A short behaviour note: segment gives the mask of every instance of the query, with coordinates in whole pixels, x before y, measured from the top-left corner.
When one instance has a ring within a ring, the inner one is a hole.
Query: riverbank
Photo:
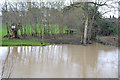
[[[118,36],[117,35],[115,36],[99,36],[96,40],[96,42],[100,43],[104,45],[116,46],[120,46],[120,43],[118,41]]]
[[[65,35],[47,35],[42,39],[39,37],[26,36],[25,38],[21,39],[13,39],[3,38],[2,41],[2,46],[42,46],[54,44],[68,44],[79,45],[83,45],[81,42],[81,40],[79,36],[71,35],[63,34]],[[91,41],[87,41],[87,45],[90,44],[92,44],[92,42],[96,42],[100,43],[104,45],[116,46],[120,45],[118,42],[118,37],[116,36],[99,36],[95,41],[94,39],[91,43]]]
[[[13,39],[2,39],[2,46],[40,46],[51,45],[53,43],[45,43],[41,40],[31,40],[33,39],[29,40],[25,40]]]

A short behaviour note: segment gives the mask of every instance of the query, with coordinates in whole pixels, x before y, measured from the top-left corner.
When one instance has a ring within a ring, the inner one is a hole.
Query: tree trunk
[[[87,32],[88,22],[88,16],[85,23],[84,34],[84,39],[83,44],[86,45]]]
[[[31,24],[31,28],[32,36],[34,35],[33,30],[33,24]]]
[[[37,24],[35,24],[35,35],[36,37],[38,33],[37,32]]]
[[[8,39],[10,39],[9,30],[8,22],[7,24],[6,22],[7,30]]]
[[[6,9],[6,12],[5,10],[6,18],[5,16],[6,22],[7,31],[8,39],[10,39],[9,31],[8,20],[8,14],[7,9],[8,11],[7,7],[7,3],[5,2],[6,7],[5,5]]]
[[[80,41],[81,39],[80,43],[84,42],[83,41],[83,36],[84,35],[80,34]]]
[[[91,21],[90,24],[88,33],[88,35],[89,33],[88,38],[89,36],[88,41],[91,40],[91,32],[94,20],[94,16],[93,16]]]
[[[24,30],[24,34],[26,37],[26,25],[25,23]]]
[[[22,37],[23,35],[23,29],[21,23],[19,25],[21,33]]]
[[[45,31],[46,27],[45,29],[45,23],[44,25],[44,36],[46,33],[46,29]]]
[[[40,31],[40,37],[42,40],[42,24],[39,25]]]
[[[41,39],[43,39],[43,24],[41,24]]]

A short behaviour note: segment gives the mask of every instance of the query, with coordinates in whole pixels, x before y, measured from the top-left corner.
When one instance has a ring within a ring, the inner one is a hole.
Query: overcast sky
[[[118,7],[118,3],[114,3],[118,1],[119,0],[107,0],[107,4],[109,5],[109,8],[105,6],[104,6],[100,8],[99,9],[100,12],[103,13],[107,11],[111,11],[107,13],[103,16],[106,17],[110,17],[111,14],[111,16],[115,15],[113,16],[118,17],[118,13],[117,9]],[[59,1],[64,1],[66,4],[69,3],[70,0],[42,0],[43,1],[52,1],[50,2]],[[12,2],[17,2],[15,1],[20,2],[30,1],[30,0],[5,0],[7,1]],[[1,11],[1,6],[2,6],[1,3],[2,4],[6,1],[4,0],[1,0],[0,2],[0,9]],[[71,0],[72,1],[76,1],[83,2],[84,1],[85,3],[86,0]],[[88,0],[89,1],[99,1],[103,2],[106,0]],[[41,0],[31,0],[31,1],[38,2]],[[1,16],[2,14],[0,10],[0,14]],[[112,6],[112,7],[111,8],[111,6]],[[113,7],[114,7],[114,8],[113,9]],[[115,8],[116,8],[116,9],[115,10]]]

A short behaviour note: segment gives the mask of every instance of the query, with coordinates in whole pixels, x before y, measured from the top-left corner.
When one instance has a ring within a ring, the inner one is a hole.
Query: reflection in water
[[[5,74],[4,77],[8,76],[11,72],[12,70],[12,76],[10,77],[19,78],[31,78],[50,77],[58,78],[65,77],[63,78],[68,77],[89,78],[116,78],[118,77],[117,73],[118,75],[118,48],[114,47],[110,47],[95,43],[94,45],[83,46],[77,45],[52,45],[40,47],[41,46],[29,46],[11,47],[2,47],[2,61],[3,59],[6,63],[5,64],[5,69],[6,67],[4,74]],[[8,49],[5,49],[6,48]]]

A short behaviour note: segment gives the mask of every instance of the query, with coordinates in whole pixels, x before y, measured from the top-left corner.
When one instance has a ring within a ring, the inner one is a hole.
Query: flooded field
[[[9,47],[0,47],[0,56],[1,60],[3,63],[3,70],[1,67],[0,71],[4,71],[2,73],[3,77],[22,78],[118,78],[118,49],[117,47],[107,46],[96,43],[94,43],[94,44],[86,46],[76,45],[58,45],[40,46],[27,46]]]

